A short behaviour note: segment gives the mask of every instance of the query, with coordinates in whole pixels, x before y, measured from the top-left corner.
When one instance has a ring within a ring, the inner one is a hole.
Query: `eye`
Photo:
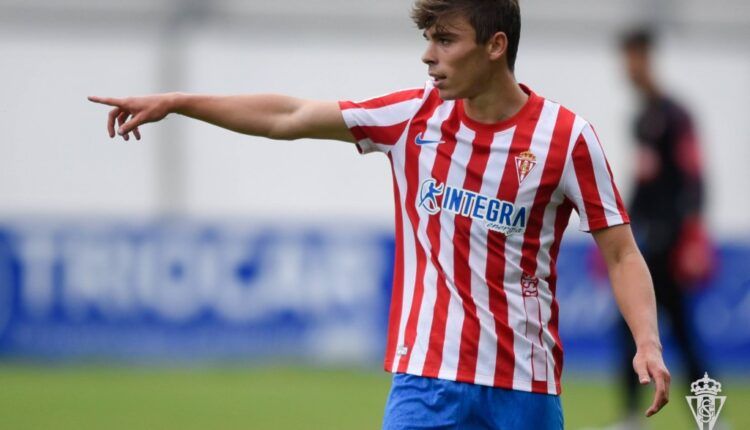
[[[449,45],[451,42],[451,40],[447,38],[441,38],[443,37],[439,38],[438,39],[438,43],[445,46],[445,45]]]

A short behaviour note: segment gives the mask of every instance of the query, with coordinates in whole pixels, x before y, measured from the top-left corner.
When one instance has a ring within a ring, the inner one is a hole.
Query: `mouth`
[[[432,79],[434,83],[435,86],[439,88],[444,82],[446,78],[446,76],[441,74],[433,73],[429,73],[429,75]]]

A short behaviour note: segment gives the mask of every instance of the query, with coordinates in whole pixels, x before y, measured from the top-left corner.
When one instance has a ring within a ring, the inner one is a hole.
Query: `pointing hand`
[[[108,133],[111,138],[115,138],[115,124],[117,124],[117,133],[127,141],[131,132],[137,140],[140,140],[141,135],[138,127],[143,124],[158,121],[169,115],[171,108],[171,103],[174,97],[174,94],[158,94],[146,96],[121,98],[109,98],[105,97],[89,96],[87,100],[97,103],[115,107],[109,112],[107,126]]]

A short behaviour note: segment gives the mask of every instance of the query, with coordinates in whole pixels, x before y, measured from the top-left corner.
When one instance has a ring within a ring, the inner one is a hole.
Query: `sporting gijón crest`
[[[518,179],[520,185],[523,181],[533,169],[536,165],[536,156],[532,153],[528,151],[522,153],[515,157]]]

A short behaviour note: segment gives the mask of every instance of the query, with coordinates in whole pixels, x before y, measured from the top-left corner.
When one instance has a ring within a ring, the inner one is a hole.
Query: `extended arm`
[[[670,380],[670,376],[662,357],[662,346],[659,338],[655,297],[651,277],[647,266],[635,243],[630,227],[626,225],[620,225],[593,232],[593,236],[606,262],[615,298],[622,314],[631,330],[637,349],[633,362],[633,366],[642,384],[647,384],[653,379],[656,387],[656,391],[653,403],[645,414],[651,416],[660,410],[668,401]]]
[[[131,131],[136,138],[140,139],[139,125],[159,121],[172,112],[207,122],[240,133],[277,139],[289,140],[301,138],[312,138],[340,140],[350,142],[354,141],[344,121],[337,103],[328,101],[311,101],[286,96],[266,94],[248,95],[201,95],[177,93],[166,93],[139,97],[117,98],[89,97],[90,101],[115,107],[110,112],[107,126],[110,137],[115,137],[115,124],[118,128],[117,133],[127,140]]]

